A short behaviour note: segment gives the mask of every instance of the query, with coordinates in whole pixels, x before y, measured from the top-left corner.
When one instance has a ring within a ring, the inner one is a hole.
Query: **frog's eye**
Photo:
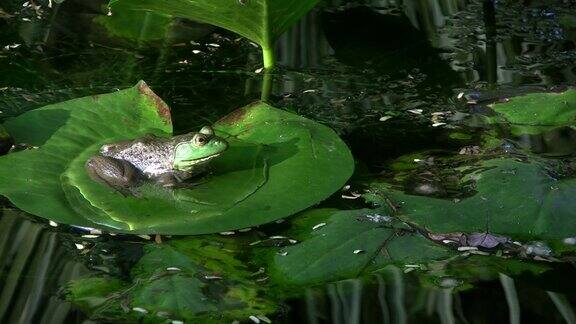
[[[204,126],[200,131],[201,134],[210,135],[210,136],[214,135],[214,130],[209,126]]]
[[[208,141],[208,138],[205,136],[201,134],[198,134],[194,136],[193,141],[196,146],[201,146],[205,145]]]

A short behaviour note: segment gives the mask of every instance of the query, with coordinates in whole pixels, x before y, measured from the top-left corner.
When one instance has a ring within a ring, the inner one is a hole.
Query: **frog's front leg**
[[[152,179],[160,185],[164,187],[168,187],[171,188],[175,187],[180,183],[179,179],[175,177],[173,173],[169,172],[158,175]]]
[[[104,156],[97,155],[92,157],[86,162],[85,167],[90,177],[94,180],[109,186],[119,191],[124,194],[127,192],[132,193],[130,187],[136,185],[141,178],[139,170],[135,168],[132,164],[126,161]]]
[[[154,178],[155,182],[165,187],[176,189],[188,189],[196,186],[201,183],[194,183],[186,182],[192,177],[198,173],[178,171],[168,173],[162,174]]]

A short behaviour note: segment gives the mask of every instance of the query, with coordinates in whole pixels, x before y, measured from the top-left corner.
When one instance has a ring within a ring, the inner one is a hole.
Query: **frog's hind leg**
[[[131,189],[131,187],[136,186],[141,178],[140,171],[129,162],[122,160],[104,156],[94,156],[86,162],[85,167],[90,177],[95,181],[99,182],[115,189],[125,195],[134,193]]]

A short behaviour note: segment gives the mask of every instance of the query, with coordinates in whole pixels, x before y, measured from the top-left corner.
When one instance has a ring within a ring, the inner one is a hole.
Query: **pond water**
[[[576,323],[575,302],[576,210],[573,205],[576,141],[572,120],[542,119],[537,129],[496,116],[492,104],[505,104],[514,96],[542,92],[558,95],[576,82],[576,5],[573,1],[396,0],[351,1],[327,0],[320,4],[280,39],[277,49],[279,68],[274,70],[268,103],[331,127],[350,148],[357,165],[348,185],[314,208],[352,210],[351,214],[313,211],[244,231],[196,237],[113,235],[51,223],[21,211],[4,198],[0,201],[0,323],[172,322],[309,323],[542,323]],[[263,78],[259,48],[231,32],[182,19],[171,20],[151,13],[140,15],[106,11],[106,1],[4,1],[0,2],[0,122],[51,103],[129,88],[142,79],[170,106],[176,134],[192,131],[260,98]],[[553,99],[545,96],[535,101],[545,109],[553,109]],[[310,233],[309,229],[325,231],[321,238]],[[195,274],[187,277],[169,274],[181,271]],[[344,216],[360,221],[349,225]],[[565,104],[576,106],[570,96]]]

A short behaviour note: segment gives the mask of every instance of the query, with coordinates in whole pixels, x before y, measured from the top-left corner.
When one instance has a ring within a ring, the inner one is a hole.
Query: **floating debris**
[[[253,321],[253,322],[257,324],[261,323],[261,320],[256,316],[252,315],[248,317],[250,318],[249,319]]]
[[[442,287],[445,288],[453,288],[459,286],[461,282],[458,280],[454,278],[449,277],[445,277],[440,280],[438,284]]]
[[[361,194],[353,192],[349,195],[342,195],[341,197],[344,199],[357,199],[361,197]]]
[[[225,236],[233,235],[236,233],[233,231],[227,231],[225,232],[221,232],[218,234]]]
[[[380,117],[379,121],[384,122],[394,117],[392,116],[387,116],[389,115]]]
[[[570,238],[565,238],[563,241],[564,244],[569,245],[576,245],[576,237],[568,237]]]
[[[423,109],[410,109],[412,110],[408,110],[408,112],[415,114],[420,115],[423,113]]]
[[[2,48],[5,50],[14,49],[19,47],[20,46],[22,45],[20,44],[10,44],[12,45],[7,45]]]
[[[184,322],[180,320],[173,320],[172,319],[171,324],[184,324]]]
[[[206,275],[205,274],[204,279],[209,280],[221,280],[223,277],[219,275],[213,274],[215,275]]]
[[[168,312],[160,311],[156,313],[156,316],[163,317],[163,318],[167,318],[170,314]]]
[[[477,247],[469,246],[460,246],[462,247],[458,247],[458,251],[463,251],[461,252],[470,251],[477,251],[478,249]]]
[[[100,237],[99,235],[89,234],[87,234],[85,235],[80,236],[84,238],[92,239]]]
[[[266,323],[270,323],[269,324],[273,322],[270,319],[264,315],[258,315],[257,317],[261,320]]]
[[[552,256],[552,251],[550,247],[549,247],[543,242],[530,242],[524,246],[526,254],[531,255],[542,257]]]
[[[481,247],[490,249],[494,248],[499,245],[507,243],[511,241],[509,237],[500,236],[487,233],[473,233],[465,236],[464,235],[465,241],[469,246],[476,247]]]
[[[280,251],[276,253],[281,256],[285,256],[289,254],[288,253],[287,251]]]
[[[325,223],[320,223],[312,227],[312,230],[317,230],[317,229],[322,227],[328,224]]]
[[[251,276],[256,276],[262,274],[266,273],[265,272],[265,269],[262,267],[261,267],[258,269],[259,270],[251,274]]]
[[[49,224],[50,226],[54,227],[58,227],[58,223],[55,222],[51,220],[50,219]]]
[[[252,230],[252,228],[248,227],[250,228],[246,228],[238,230],[240,232],[247,232]]]
[[[221,45],[214,43],[209,43],[205,45],[209,47],[219,48]]]
[[[193,50],[192,53],[194,54],[198,54],[203,52],[199,50],[198,50]]]
[[[477,155],[481,153],[481,150],[479,146],[466,146],[462,148],[461,148],[458,154],[461,155]]]
[[[261,72],[265,69],[264,68],[260,68],[254,71],[257,75],[258,74],[263,73]]]
[[[492,249],[502,244],[510,243],[512,241],[508,237],[496,235],[488,233],[475,233],[467,234],[460,232],[456,232],[452,233],[429,233],[428,237],[433,240],[447,244],[457,244],[460,246],[459,251],[468,251],[467,248],[481,248]]]
[[[368,221],[376,223],[387,223],[392,221],[393,219],[393,217],[385,215],[375,214],[369,214],[361,216],[365,218],[368,220]]]
[[[85,245],[78,243],[74,243],[76,247],[78,250],[82,250],[85,249]]]
[[[366,252],[364,250],[356,249],[358,250],[354,250],[353,253],[356,254],[360,254]]]
[[[145,309],[140,307],[135,307],[133,308],[132,309],[132,310],[143,314],[147,314],[148,312],[149,311]]]
[[[315,93],[319,91],[315,89],[307,89],[309,90],[304,90],[303,93]]]
[[[168,271],[181,271],[181,269],[177,267],[169,267],[165,269]]]

